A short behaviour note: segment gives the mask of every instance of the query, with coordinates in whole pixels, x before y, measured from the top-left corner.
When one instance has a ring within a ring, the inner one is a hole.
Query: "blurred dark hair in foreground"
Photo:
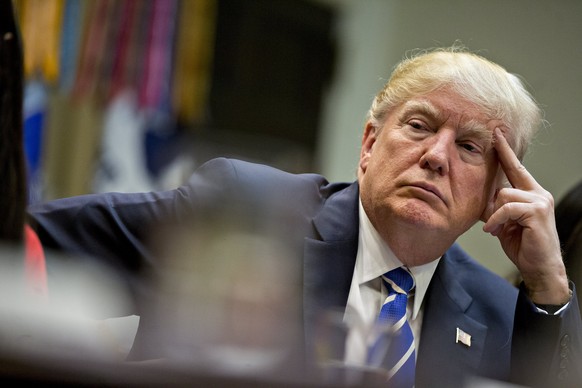
[[[22,109],[23,87],[22,52],[20,36],[14,17],[14,12],[11,1],[1,1],[0,6],[0,180],[0,241],[19,242],[22,238],[25,214],[26,197],[24,153],[22,143]]]

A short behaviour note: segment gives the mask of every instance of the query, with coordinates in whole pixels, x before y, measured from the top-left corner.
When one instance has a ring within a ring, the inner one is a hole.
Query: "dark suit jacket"
[[[329,308],[345,308],[355,262],[358,239],[358,184],[330,184],[323,177],[313,174],[293,175],[268,167],[234,160],[218,159],[209,162],[195,172],[186,185],[175,190],[157,193],[92,195],[55,201],[30,208],[30,215],[44,244],[75,253],[96,255],[132,273],[155,268],[156,262],[147,245],[148,232],[155,224],[179,222],[200,218],[209,208],[214,210],[229,208],[233,202],[256,218],[268,220],[265,225],[277,225],[303,260],[303,308],[305,336],[308,350],[313,340],[313,322],[319,312]],[[527,385],[564,386],[569,382],[580,381],[576,371],[581,364],[582,326],[576,300],[560,316],[547,316],[537,313],[525,294],[469,257],[459,246],[454,245],[444,255],[438,266],[425,299],[422,333],[417,356],[417,387],[462,385],[466,376],[479,376],[500,380],[512,380]],[[457,327],[472,336],[471,347],[454,342]]]

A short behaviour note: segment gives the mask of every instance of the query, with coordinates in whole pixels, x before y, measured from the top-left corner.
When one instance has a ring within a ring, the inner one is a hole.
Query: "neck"
[[[420,232],[418,228],[413,228],[399,227],[394,230],[379,230],[379,233],[399,260],[408,267],[413,267],[429,263],[441,257],[455,241],[443,237],[443,235],[433,231],[425,233]]]

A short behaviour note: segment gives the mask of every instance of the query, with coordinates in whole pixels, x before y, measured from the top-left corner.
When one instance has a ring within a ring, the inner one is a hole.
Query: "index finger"
[[[519,189],[530,190],[534,189],[538,187],[538,183],[518,159],[501,130],[498,128],[494,128],[494,146],[497,152],[501,166],[512,186]]]

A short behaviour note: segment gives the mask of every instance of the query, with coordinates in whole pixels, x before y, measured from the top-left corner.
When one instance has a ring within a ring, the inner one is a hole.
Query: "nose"
[[[420,167],[424,169],[429,169],[438,172],[440,176],[448,174],[450,166],[450,158],[452,150],[455,145],[455,138],[454,133],[442,130],[425,140],[426,144],[423,154],[420,159]]]

